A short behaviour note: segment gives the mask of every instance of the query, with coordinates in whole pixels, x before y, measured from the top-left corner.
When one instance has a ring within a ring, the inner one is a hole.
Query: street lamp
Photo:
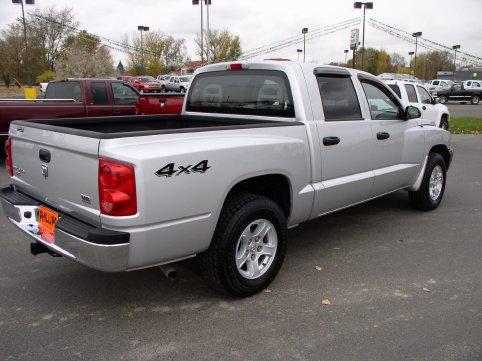
[[[22,11],[23,31],[24,38],[25,54],[25,58],[27,69],[27,81],[29,86],[31,86],[32,85],[31,76],[30,61],[28,53],[27,33],[26,32],[26,24],[24,8],[23,0],[12,0],[13,5],[14,4],[21,4]],[[25,4],[28,5],[33,5],[35,4],[35,0],[25,0]]]
[[[431,59],[427,57],[425,58],[424,67],[424,80],[427,80],[427,64],[430,60]]]
[[[410,56],[410,62],[409,66],[412,77],[413,77],[412,62],[413,57],[414,53],[415,52],[411,51],[408,53]]]
[[[209,5],[211,5],[211,0],[192,0],[192,4],[195,5],[200,5],[201,11],[201,45],[200,43],[201,49],[201,61],[204,61],[204,37],[203,14],[203,2],[206,6],[207,18],[207,42],[206,47],[207,47],[206,51],[207,63],[211,62],[210,61],[210,40],[211,42],[210,35],[209,12]]]
[[[453,77],[453,81],[455,81],[456,62],[457,52],[458,49],[460,49],[461,45],[454,45],[455,46],[452,46],[453,51],[454,49],[454,66]]]
[[[344,51],[345,57],[345,66],[347,63],[347,55],[349,51],[349,49],[345,49]]]
[[[303,53],[303,50],[301,49],[297,49],[298,61],[299,63],[300,59],[300,53]]]
[[[415,37],[415,41],[416,41],[415,45],[414,60],[414,76],[416,72],[416,70],[417,54],[418,42],[418,38],[422,36],[422,32],[416,32],[411,35],[414,37]]]
[[[302,28],[302,33],[304,37],[303,54],[303,61],[306,62],[306,35],[308,32],[308,28]]]
[[[365,48],[364,44],[365,36],[365,15],[366,9],[373,9],[373,2],[354,2],[354,7],[355,9],[359,9],[363,8],[363,28],[362,43],[362,47],[363,51],[362,52],[361,65],[361,69],[363,69],[364,65],[364,58]]]
[[[149,27],[145,26],[138,26],[138,31],[140,31],[141,37],[141,63],[143,70],[144,68],[144,57],[143,40],[143,32],[145,32],[149,31]]]

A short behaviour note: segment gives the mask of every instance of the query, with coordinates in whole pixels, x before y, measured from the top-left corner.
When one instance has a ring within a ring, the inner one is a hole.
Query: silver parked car
[[[287,229],[309,220],[400,190],[405,190],[414,209],[429,211],[437,208],[442,200],[452,156],[450,134],[423,118],[419,109],[401,100],[382,82],[372,75],[351,69],[295,62],[248,62],[213,64],[198,70],[189,89],[180,115],[140,116],[52,120],[14,121],[10,128],[6,164],[12,183],[0,193],[5,216],[19,229],[32,238],[32,254],[46,252],[64,256],[93,268],[105,271],[130,271],[169,263],[199,255],[202,273],[210,285],[238,297],[249,296],[262,290],[274,279],[286,256]]]

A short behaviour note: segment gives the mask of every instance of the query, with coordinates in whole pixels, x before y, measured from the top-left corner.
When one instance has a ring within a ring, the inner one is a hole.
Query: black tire
[[[480,101],[480,97],[477,95],[473,95],[471,98],[471,104],[476,105],[478,105]]]
[[[448,119],[444,116],[443,118],[442,116],[439,126],[440,128],[445,130],[449,130],[449,124]]]
[[[184,87],[180,87],[180,91],[181,93],[185,93],[186,91]]]
[[[441,104],[446,104],[447,102],[447,97],[445,95],[441,95],[440,97],[439,95],[439,100]]]
[[[207,283],[214,289],[220,291],[225,291],[236,297],[245,297],[253,295],[261,291],[268,286],[275,277],[283,262],[287,247],[286,234],[286,218],[283,212],[277,204],[265,197],[257,195],[244,193],[233,196],[227,199],[222,211],[209,249],[200,256],[200,264],[203,275]],[[235,258],[236,246],[241,234],[250,223],[260,218],[265,219],[272,223],[276,229],[278,240],[277,249],[271,264],[259,278],[251,279],[245,278],[237,268]]]
[[[419,210],[428,211],[436,209],[439,205],[443,197],[446,184],[446,166],[445,161],[441,154],[437,153],[430,153],[429,156],[421,185],[418,191],[413,192],[409,192],[409,198],[411,206],[415,209]],[[440,193],[436,199],[431,199],[429,187],[430,178],[435,167],[440,166],[442,170],[443,178],[442,187]]]
[[[165,93],[166,92],[166,88],[163,84],[161,87],[161,93]]]

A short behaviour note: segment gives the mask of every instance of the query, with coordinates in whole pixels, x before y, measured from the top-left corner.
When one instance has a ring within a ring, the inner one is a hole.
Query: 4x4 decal
[[[170,163],[166,165],[157,171],[155,175],[159,177],[164,177],[168,178],[174,176],[172,175],[178,176],[182,174],[204,173],[211,168],[208,164],[208,160],[204,160],[193,166],[192,165],[182,166],[177,166],[177,169],[175,163]]]

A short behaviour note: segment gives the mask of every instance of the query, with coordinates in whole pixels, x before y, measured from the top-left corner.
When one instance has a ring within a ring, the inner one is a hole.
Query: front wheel
[[[473,95],[475,96],[472,96],[471,100],[471,104],[476,105],[478,105],[480,101],[480,97],[477,95]]]
[[[208,284],[216,290],[224,290],[236,297],[246,297],[257,293],[266,288],[275,277],[281,267],[286,250],[286,217],[278,205],[269,199],[262,196],[250,194],[239,194],[229,198],[226,202],[221,213],[219,221],[209,249],[200,256],[201,269]]]
[[[413,192],[409,192],[409,201],[414,209],[427,211],[432,210],[437,208],[442,200],[446,184],[446,166],[444,158],[438,153],[430,153],[427,162],[421,185],[418,191]]]
[[[439,95],[439,100],[441,104],[446,104],[447,102],[447,97],[445,95],[441,95],[440,97]]]

